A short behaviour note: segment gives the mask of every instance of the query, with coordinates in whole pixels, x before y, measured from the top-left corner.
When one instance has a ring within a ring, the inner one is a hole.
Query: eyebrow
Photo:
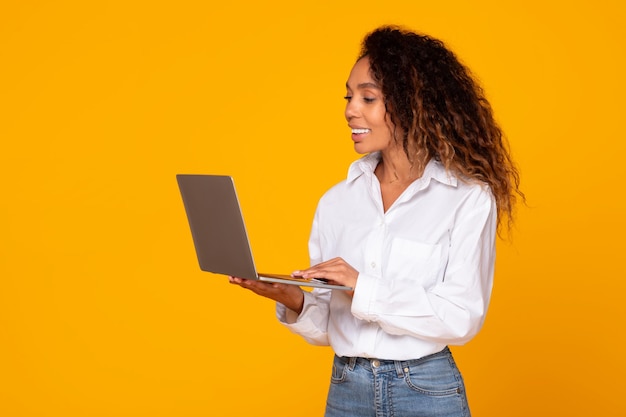
[[[365,89],[369,88],[380,89],[380,86],[375,83],[371,82],[364,82],[366,83],[361,83],[357,85],[357,89]],[[346,88],[349,89],[351,89],[350,88],[347,82],[346,83]]]

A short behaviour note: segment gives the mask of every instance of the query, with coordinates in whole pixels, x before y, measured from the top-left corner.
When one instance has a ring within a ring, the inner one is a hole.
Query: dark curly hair
[[[498,211],[498,224],[501,225],[503,215],[507,216],[510,227],[513,217],[513,210],[517,197],[525,198],[519,187],[519,173],[512,160],[503,133],[494,119],[492,109],[481,88],[473,78],[470,72],[440,40],[392,26],[384,26],[373,31],[364,38],[359,59],[368,56],[372,76],[381,86],[387,111],[391,121],[404,134],[399,140],[417,173],[421,175],[430,158],[440,160],[447,170],[455,172],[461,179],[478,181],[488,184],[496,200]]]

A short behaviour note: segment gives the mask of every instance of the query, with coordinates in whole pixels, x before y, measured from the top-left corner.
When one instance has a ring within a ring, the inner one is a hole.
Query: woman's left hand
[[[359,272],[344,260],[341,258],[335,258],[315,265],[305,270],[295,271],[291,274],[296,277],[325,279],[332,282],[330,283],[348,286],[354,289],[358,278]]]

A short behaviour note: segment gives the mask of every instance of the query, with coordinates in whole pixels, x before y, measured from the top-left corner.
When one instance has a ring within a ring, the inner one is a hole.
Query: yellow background
[[[343,115],[344,84],[365,33],[383,23],[398,23],[443,39],[480,78],[520,166],[528,207],[520,207],[512,241],[499,241],[496,280],[492,305],[483,331],[468,346],[453,348],[467,383],[475,416],[626,416],[622,392],[626,362],[623,352],[625,270],[624,133],[625,14],[619,1],[286,1],[282,2],[202,1],[2,1],[0,8],[0,416],[321,416],[330,373],[331,350],[308,345],[275,322],[272,303],[229,285],[226,278],[199,272],[175,177],[176,173],[221,173],[235,176],[259,269],[287,272],[308,265],[306,242],[316,202],[326,189],[343,178],[354,155]]]

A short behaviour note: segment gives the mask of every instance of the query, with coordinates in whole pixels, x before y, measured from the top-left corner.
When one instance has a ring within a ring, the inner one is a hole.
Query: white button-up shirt
[[[439,162],[433,160],[428,164],[422,177],[413,182],[385,213],[383,207],[380,185],[373,172],[381,156],[375,152],[362,158],[351,165],[347,179],[330,189],[319,202],[309,242],[311,265],[340,256],[359,272],[353,298],[343,291],[318,289],[305,293],[303,312],[299,315],[277,303],[277,316],[283,324],[313,344],[331,346],[337,355],[398,360],[415,359],[437,352],[450,344],[463,344],[472,338],[482,326],[489,302],[494,271],[497,210],[494,199],[487,185],[464,181],[447,172]]]

